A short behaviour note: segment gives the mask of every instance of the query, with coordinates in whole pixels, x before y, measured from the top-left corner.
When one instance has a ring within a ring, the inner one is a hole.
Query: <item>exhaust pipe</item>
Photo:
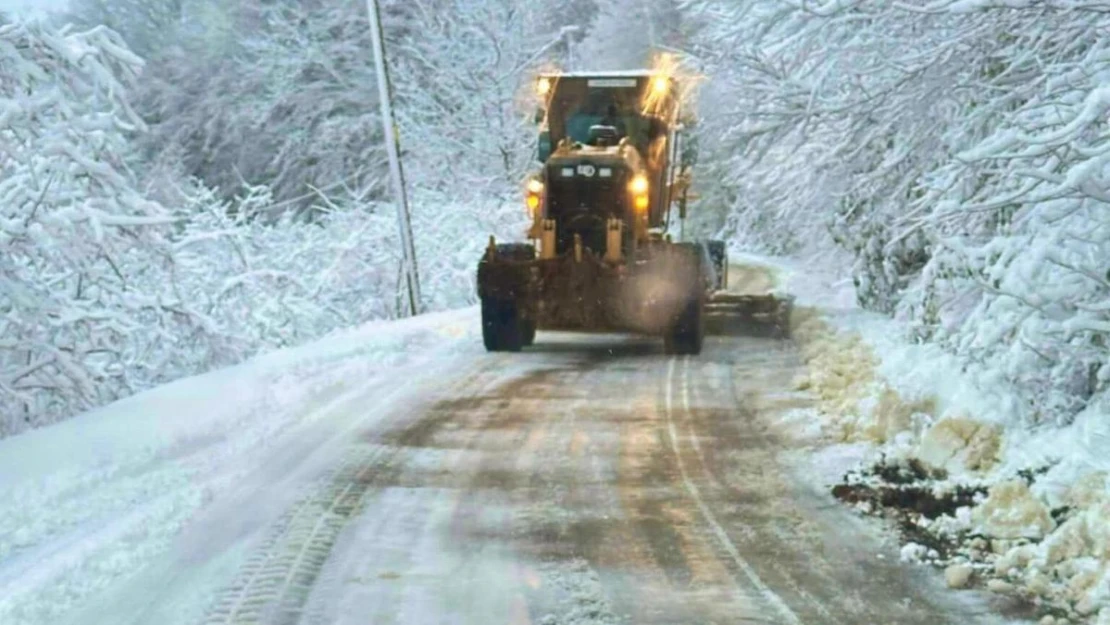
[[[556,252],[555,248],[556,230],[556,225],[554,220],[546,219],[541,221],[540,256],[541,259],[551,259],[555,258]]]
[[[489,242],[486,250],[486,254],[487,260],[491,262],[495,260],[496,256],[496,245],[495,238],[492,234],[489,238]]]

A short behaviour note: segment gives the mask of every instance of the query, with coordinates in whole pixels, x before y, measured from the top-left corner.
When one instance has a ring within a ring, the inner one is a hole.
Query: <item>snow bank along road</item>
[[[983,604],[946,596],[927,571],[900,566],[895,543],[840,506],[782,459],[772,424],[783,411],[808,406],[809,398],[789,390],[800,363],[790,343],[749,336],[713,336],[701,357],[665,357],[657,340],[541,333],[539,345],[523,354],[485,354],[474,334],[478,316],[471,310],[367,328],[230,370],[177,383],[50,428],[0,443],[0,622],[6,625],[60,623],[340,623],[361,624],[498,623],[546,625],[597,623],[965,624],[995,622]]]

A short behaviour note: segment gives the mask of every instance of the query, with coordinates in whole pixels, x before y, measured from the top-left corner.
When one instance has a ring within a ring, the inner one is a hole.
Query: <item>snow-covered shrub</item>
[[[179,12],[180,24],[166,29],[159,44],[150,46],[147,30],[136,26],[134,38],[150,51],[148,69],[136,106],[152,129],[142,140],[145,164],[177,167],[180,174],[202,180],[229,201],[245,184],[270,186],[277,202],[307,212],[323,192],[337,203],[386,197],[385,155],[365,0],[317,0],[302,2],[245,0],[232,4],[198,0]],[[406,177],[412,187],[476,199],[516,189],[535,150],[535,137],[519,95],[529,73],[546,60],[563,39],[551,6],[526,0],[409,0],[382,2],[382,16]],[[91,14],[119,20],[120,10],[138,0],[81,0],[80,5],[101,7]]]
[[[313,220],[298,219],[290,212],[271,222],[245,216],[266,211],[273,201],[267,188],[250,188],[233,204],[220,202],[212,190],[199,189],[185,209],[192,216],[173,240],[172,285],[181,298],[223,330],[223,340],[250,347],[231,356],[234,361],[260,348],[295,345],[337,329],[375,319],[394,318],[403,315],[401,263],[395,206],[371,201],[343,206],[321,203]],[[412,215],[425,310],[443,310],[475,303],[474,273],[477,263],[491,233],[505,239],[522,232],[524,211],[517,203],[494,199],[488,204],[466,204],[435,193],[419,191],[412,196]],[[209,346],[193,349],[220,364],[226,360]]]
[[[216,331],[207,335],[190,333],[182,327],[168,339],[175,348],[162,355],[184,375],[239,361],[263,348],[295,345],[337,328],[367,320],[392,316],[392,309],[386,302],[393,285],[386,250],[395,247],[382,233],[393,223],[376,215],[344,211],[324,216],[312,222],[292,217],[292,211],[270,222],[248,217],[273,205],[269,189],[249,187],[234,205],[219,201],[214,191],[199,187],[183,204],[190,218],[172,237],[172,255],[160,267],[150,267],[142,274],[152,282],[165,282],[183,314]]]

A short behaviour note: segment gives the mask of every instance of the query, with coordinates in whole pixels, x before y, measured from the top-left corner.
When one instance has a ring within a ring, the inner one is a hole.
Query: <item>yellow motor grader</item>
[[[662,336],[668,354],[699,354],[703,346],[707,306],[719,308],[723,302],[752,318],[768,318],[785,334],[790,304],[771,296],[728,296],[723,294],[728,263],[723,242],[674,242],[667,233],[673,207],[685,219],[694,154],[687,142],[678,78],[653,71],[542,74],[536,80],[536,93],[541,97],[538,159],[542,165],[526,183],[526,204],[533,217],[527,243],[490,243],[478,266],[477,284],[481,305],[483,341],[489,351],[518,351],[534,342],[536,329],[595,332],[626,332]]]

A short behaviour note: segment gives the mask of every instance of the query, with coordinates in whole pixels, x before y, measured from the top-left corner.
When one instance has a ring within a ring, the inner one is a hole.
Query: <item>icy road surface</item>
[[[701,357],[668,357],[655,340],[540,333],[538,346],[521,354],[486,354],[476,336],[477,314],[471,310],[367,328],[232,369],[172,384],[61,425],[0,442],[0,623],[6,625],[85,624],[537,624],[945,624],[996,623],[984,603],[940,590],[935,574],[898,563],[896,545],[870,524],[837,504],[788,458],[773,425],[785,410],[804,409],[811,400],[790,390],[801,365],[791,344],[758,337],[711,337]]]

